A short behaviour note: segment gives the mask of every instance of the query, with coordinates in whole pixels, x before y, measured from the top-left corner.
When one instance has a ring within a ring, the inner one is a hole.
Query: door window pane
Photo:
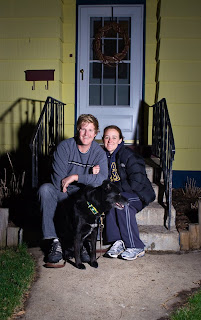
[[[96,40],[92,39],[91,41],[90,52],[90,60],[99,60],[99,56],[98,58],[96,51],[95,50],[95,43],[94,41]],[[100,40],[100,52],[104,53],[104,45],[102,40]]]
[[[115,40],[104,40],[104,54],[107,56],[113,56],[116,52],[117,54],[117,41]]]
[[[130,39],[131,36],[131,19],[129,18],[119,18],[119,21],[118,22],[120,25],[121,30],[124,30],[128,35]]]
[[[116,31],[112,28],[111,28],[106,32],[105,37],[106,38],[116,38]],[[104,27],[110,26],[111,22],[111,18],[105,18],[104,21]],[[117,18],[113,18],[113,21],[116,22],[117,22]]]
[[[116,67],[109,67],[105,65],[103,67],[103,83],[106,84],[115,84],[116,82]]]
[[[90,38],[94,38],[97,33],[100,27],[101,29],[102,25],[102,18],[94,17],[96,18],[91,18],[90,25]]]
[[[103,105],[116,105],[116,86],[107,85],[109,86],[104,85],[103,88]]]
[[[89,105],[101,105],[101,86],[95,85],[89,85]]]
[[[130,64],[124,63],[122,63],[118,65],[118,84],[130,84]]]
[[[99,84],[101,83],[102,73],[102,64],[100,63],[92,62],[94,63],[90,63],[90,72],[89,83],[92,84]]]
[[[118,88],[118,98],[117,96],[118,103],[116,104],[121,105],[130,105],[130,86],[125,86],[119,85]]]
[[[118,42],[118,53],[122,53],[122,51],[123,51],[125,47],[125,43],[123,39],[119,39]],[[130,54],[130,47],[129,47],[128,51],[123,59],[125,62],[125,60],[129,60]]]

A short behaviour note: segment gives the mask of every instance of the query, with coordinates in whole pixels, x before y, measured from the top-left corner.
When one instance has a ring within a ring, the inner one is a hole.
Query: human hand
[[[99,165],[95,165],[92,169],[92,173],[94,174],[98,174],[100,171],[100,166]]]
[[[69,185],[70,184],[75,181],[78,181],[78,176],[76,173],[75,175],[71,175],[67,177],[62,180],[62,189],[63,193],[67,192],[67,189]]]

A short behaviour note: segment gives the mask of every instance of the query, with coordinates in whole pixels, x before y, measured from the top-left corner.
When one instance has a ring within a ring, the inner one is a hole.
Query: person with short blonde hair
[[[99,124],[97,118],[90,114],[83,114],[79,116],[77,123],[77,133],[79,133],[80,128],[83,122],[84,123],[92,123],[94,125],[95,131],[96,136],[99,130]]]
[[[52,243],[50,251],[47,257],[47,262],[52,263],[58,263],[63,257],[62,248],[55,229],[54,220],[55,213],[58,203],[68,198],[72,194],[79,190],[81,185],[90,185],[95,187],[101,185],[104,180],[108,178],[108,171],[106,154],[102,147],[94,140],[97,134],[99,127],[98,121],[92,114],[83,114],[78,118],[77,125],[77,131],[76,136],[63,141],[58,145],[53,155],[53,161],[52,166],[51,183],[46,183],[41,186],[38,193],[41,205],[42,219],[42,229],[44,239],[50,239]]]

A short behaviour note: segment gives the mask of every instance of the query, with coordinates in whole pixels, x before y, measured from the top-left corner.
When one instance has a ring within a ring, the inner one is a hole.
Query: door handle
[[[84,69],[81,69],[80,72],[82,74],[81,78],[82,76],[82,81],[83,79]]]

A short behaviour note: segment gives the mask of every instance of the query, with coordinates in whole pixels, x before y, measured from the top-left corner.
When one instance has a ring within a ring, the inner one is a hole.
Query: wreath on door
[[[111,23],[99,29],[98,33],[95,35],[94,46],[94,51],[98,59],[104,64],[110,67],[114,67],[124,59],[129,49],[130,44],[130,40],[127,33],[121,28],[120,24],[115,22],[111,22]],[[115,31],[117,33],[123,38],[124,42],[124,47],[121,53],[116,53],[112,56],[108,56],[104,54],[103,54],[101,46],[101,39],[106,36],[109,31],[111,29]]]

